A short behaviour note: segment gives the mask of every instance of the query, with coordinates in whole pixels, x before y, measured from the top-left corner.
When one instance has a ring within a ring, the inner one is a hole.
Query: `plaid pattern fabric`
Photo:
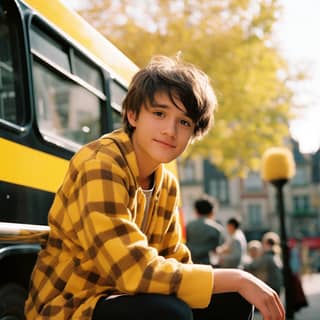
[[[162,165],[155,172],[155,185],[149,209],[149,217],[144,230],[141,230],[146,200],[142,190],[137,183],[138,169],[135,156],[130,139],[123,131],[119,130],[103,137],[83,147],[72,159],[67,173],[62,185],[58,191],[49,214],[50,233],[46,247],[40,252],[32,275],[30,290],[25,309],[27,319],[90,319],[96,302],[100,297],[118,293],[152,293],[175,294],[194,307],[205,307],[210,301],[213,283],[212,269],[208,266],[192,265],[188,249],[182,244],[177,209],[178,199],[177,181]]]

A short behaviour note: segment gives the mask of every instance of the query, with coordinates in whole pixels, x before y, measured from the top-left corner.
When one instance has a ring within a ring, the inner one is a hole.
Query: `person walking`
[[[250,264],[254,261],[258,259],[263,253],[263,251],[262,242],[258,240],[252,240],[248,242],[247,247],[247,253],[246,258],[244,264],[245,266]],[[257,276],[254,272],[250,272],[253,274],[256,276]]]
[[[268,232],[263,235],[262,242],[263,250],[263,254],[259,257],[255,259],[250,263],[245,265],[244,269],[252,273],[258,277],[276,291],[279,296],[280,292],[283,285],[282,268],[282,262],[280,254],[279,237],[276,233],[272,232]]]
[[[247,249],[247,243],[246,238],[243,232],[240,228],[240,220],[234,217],[228,220],[226,228],[228,233],[229,237],[222,246],[217,247],[217,252],[219,256],[219,263],[221,267],[226,268],[242,268],[245,262]]]
[[[215,261],[211,261],[210,257],[214,255],[217,247],[223,244],[225,236],[224,235],[224,230],[223,226],[215,221],[216,210],[217,208],[216,201],[208,196],[205,195],[194,202],[194,210],[196,218],[188,223],[186,227],[186,243],[191,252],[191,256],[194,263],[217,265]]]
[[[293,307],[295,312],[299,311],[300,309],[308,306],[308,301],[304,291],[301,279],[303,272],[303,264],[304,266],[302,255],[303,248],[303,244],[302,239],[298,238],[297,237],[295,246],[289,250],[289,255],[290,259],[289,260],[291,272],[291,277],[293,300]]]

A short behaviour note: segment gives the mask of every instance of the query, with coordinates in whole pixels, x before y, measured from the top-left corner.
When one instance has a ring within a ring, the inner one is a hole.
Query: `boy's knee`
[[[193,320],[193,316],[191,308],[183,301],[174,296],[167,296],[166,298],[161,305],[159,312],[161,313],[162,317],[163,320],[167,319],[170,320],[176,319],[179,320]]]

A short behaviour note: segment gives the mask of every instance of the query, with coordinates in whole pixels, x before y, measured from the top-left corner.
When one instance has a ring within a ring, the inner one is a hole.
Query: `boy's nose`
[[[168,120],[165,125],[162,131],[162,133],[172,137],[176,137],[177,131],[177,125],[175,120]]]

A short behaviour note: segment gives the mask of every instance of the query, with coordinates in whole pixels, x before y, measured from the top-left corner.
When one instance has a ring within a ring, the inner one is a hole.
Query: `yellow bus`
[[[68,165],[68,161],[81,146],[105,133],[121,126],[121,103],[127,91],[127,87],[133,75],[138,71],[138,67],[111,43],[77,14],[63,5],[60,0],[0,0],[0,246],[0,320],[24,319],[23,308],[28,289],[30,276],[38,253],[48,234],[47,217],[54,195],[62,181]],[[176,162],[168,165],[169,169],[177,173]]]
[[[61,1],[25,0],[0,0],[0,203],[0,319],[24,319],[23,307],[28,288],[30,275],[41,244],[41,237],[47,233],[47,215],[55,193],[61,183],[71,157],[82,145],[121,125],[121,102],[126,92],[128,83],[138,67],[113,45],[74,12],[64,6]],[[36,233],[34,237],[30,236],[34,230]],[[26,240],[16,242],[15,239]]]

